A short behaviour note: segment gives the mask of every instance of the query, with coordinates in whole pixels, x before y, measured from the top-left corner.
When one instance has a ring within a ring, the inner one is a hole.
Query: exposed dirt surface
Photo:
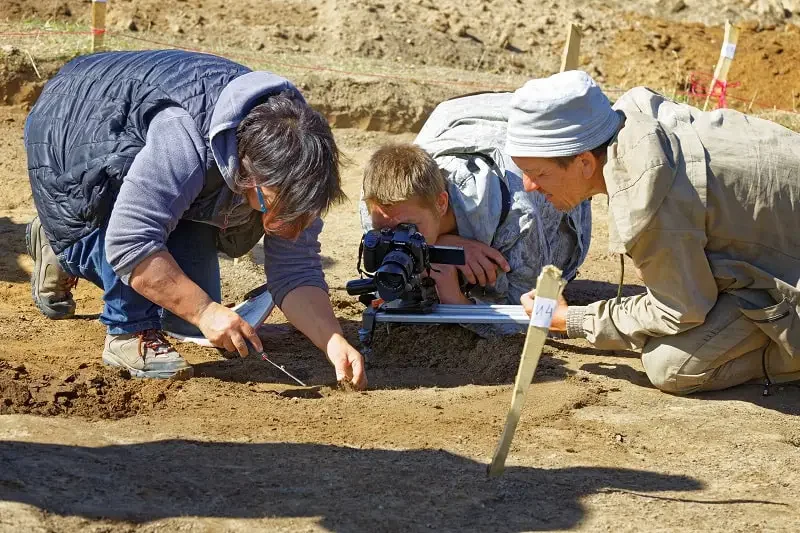
[[[712,73],[719,56],[725,19],[739,24],[742,30],[729,78],[729,105],[741,108],[793,110],[800,104],[800,69],[796,68],[800,53],[800,0],[643,0],[629,1],[573,0],[541,2],[535,5],[523,1],[471,0],[467,2],[416,0],[411,2],[358,0],[280,1],[243,0],[235,3],[189,0],[165,3],[159,0],[120,0],[107,4],[111,46],[158,46],[137,39],[172,43],[264,62],[279,70],[287,70],[313,103],[338,127],[397,132],[416,131],[435,104],[444,98],[479,90],[513,90],[529,76],[544,76],[558,70],[568,22],[575,22],[583,28],[580,65],[616,97],[619,90],[642,84],[675,96],[686,93],[692,73]],[[87,29],[91,20],[90,3],[79,0],[5,0],[0,7],[0,23],[40,20],[56,25],[70,24]],[[36,73],[26,51],[36,49],[41,39],[16,39],[11,26],[11,37],[0,36],[0,56],[13,51],[23,68],[0,83],[0,103],[31,104],[52,68],[46,62]],[[346,78],[331,74],[330,69],[353,73]],[[76,52],[65,44],[61,56]]]
[[[178,381],[158,382],[133,381],[128,373],[114,371],[98,363],[82,364],[74,371],[58,377],[46,375],[31,375],[24,364],[16,364],[0,360],[0,414],[21,413],[32,413],[42,415],[72,415],[90,418],[119,418],[136,414],[154,407],[166,400],[167,394],[171,389],[180,391],[181,385]]]
[[[0,531],[535,531],[572,529],[630,531],[800,531],[800,385],[774,387],[772,396],[762,398],[759,384],[684,399],[660,393],[649,385],[637,354],[600,352],[579,341],[548,340],[502,478],[486,479],[484,471],[501,433],[524,338],[482,339],[459,327],[399,326],[377,328],[366,393],[339,386],[325,357],[276,311],[259,332],[269,356],[309,385],[301,388],[263,360],[222,358],[217,351],[181,344],[176,346],[196,368],[195,378],[181,383],[133,380],[99,363],[105,331],[96,319],[101,309],[100,290],[82,280],[75,291],[80,317],[66,321],[47,321],[30,301],[31,261],[25,251],[24,226],[34,215],[21,138],[26,110],[59,60],[27,54],[34,44],[4,39],[0,46],[0,414]],[[500,86],[557,70],[567,20],[585,25],[583,67],[609,86],[647,85],[666,91],[683,89],[688,71],[714,69],[726,16],[746,22],[730,78],[743,83],[733,94],[791,108],[791,91],[798,89],[798,34],[791,2],[688,1],[582,2],[417,1],[168,2],[119,0],[108,4],[111,27],[128,35],[181,39],[202,47],[238,47],[248,56],[269,50],[294,54],[293,61],[314,64],[355,59],[389,74],[443,80],[479,78]],[[467,87],[429,85],[329,72],[305,72],[292,77],[336,127],[336,138],[351,163],[344,168],[344,188],[352,200],[329,213],[322,236],[323,258],[335,310],[350,341],[357,344],[362,306],[342,290],[353,276],[360,230],[356,207],[363,163],[382,142],[409,141],[432,107],[443,98],[470,91]],[[572,304],[615,296],[619,259],[607,253],[605,197],[595,199],[593,242],[589,257],[564,294]],[[0,23],[20,26],[29,18],[88,24],[89,2],[6,0],[0,3]],[[263,281],[263,253],[259,247],[237,264],[221,257],[224,301],[234,302]],[[632,268],[627,268],[625,294],[641,291]]]
[[[637,84],[649,86],[668,95],[685,94],[689,89],[690,77],[706,78],[701,88],[707,86],[718,57],[723,35],[719,28],[710,28],[698,23],[679,24],[658,19],[628,16],[631,26],[618,32],[612,50],[619,51],[621,57],[648,56],[642,61],[606,61],[607,77],[617,85],[627,87]],[[757,20],[742,23],[734,60],[729,74],[728,105],[745,111],[752,101],[754,108],[775,106],[791,110],[800,103],[800,26],[786,25],[779,29],[773,25],[765,26]]]

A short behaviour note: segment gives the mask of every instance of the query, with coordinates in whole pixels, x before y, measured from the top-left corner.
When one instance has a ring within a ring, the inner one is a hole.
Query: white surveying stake
[[[544,268],[537,281],[533,310],[530,319],[527,333],[513,390],[511,404],[502,434],[492,460],[487,469],[488,476],[498,476],[504,472],[505,463],[525,401],[527,393],[540,358],[560,295],[566,283],[561,277],[562,271],[556,267],[549,265]]]

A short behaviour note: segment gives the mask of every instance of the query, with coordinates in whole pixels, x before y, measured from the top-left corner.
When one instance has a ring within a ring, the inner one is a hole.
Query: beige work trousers
[[[642,350],[642,361],[647,375],[653,385],[666,392],[677,394],[687,394],[699,391],[718,390],[764,378],[764,356],[768,375],[772,383],[779,383],[800,380],[800,356],[794,358],[741,312],[739,299],[729,294],[722,293],[703,324],[680,334],[649,339]]]

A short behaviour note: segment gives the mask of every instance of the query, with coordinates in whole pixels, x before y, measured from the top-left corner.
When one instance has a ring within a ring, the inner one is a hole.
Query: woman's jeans
[[[71,275],[88,280],[103,289],[104,308],[98,320],[108,326],[108,334],[134,333],[148,329],[162,329],[186,335],[196,335],[200,333],[196,327],[148,300],[122,281],[106,260],[104,243],[106,227],[97,229],[59,254],[62,267]],[[186,275],[208,294],[216,303],[221,301],[220,273],[216,245],[217,227],[195,222],[181,221],[168,238],[167,247],[169,252]]]

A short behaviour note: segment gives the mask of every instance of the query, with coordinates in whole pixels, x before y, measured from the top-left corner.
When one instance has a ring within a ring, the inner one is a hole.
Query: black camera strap
[[[362,278],[364,277],[364,273],[361,267],[363,250],[364,243],[363,245],[364,238],[362,234],[362,238],[360,242],[359,247],[357,265],[357,270]]]
[[[504,180],[500,178],[501,202],[501,213],[499,222],[498,227],[503,224],[507,217],[510,211],[511,205],[511,198],[509,190]]]
[[[364,237],[363,234],[359,246],[357,265],[357,270],[362,279],[365,277],[373,278],[374,276],[364,271],[361,266],[362,262],[364,243]]]
[[[503,169],[497,165],[493,158],[486,154],[478,152],[468,153],[462,155],[469,156],[473,156],[483,160],[492,167],[499,182],[501,197],[501,212],[498,227],[504,223],[510,211],[512,202],[510,192],[503,173]]]

